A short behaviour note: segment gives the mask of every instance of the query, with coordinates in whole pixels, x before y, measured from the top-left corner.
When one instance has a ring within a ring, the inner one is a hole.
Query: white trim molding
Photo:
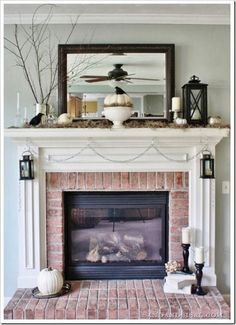
[[[20,182],[19,191],[19,264],[18,287],[32,287],[36,285],[37,276],[40,270],[46,266],[46,184],[45,180],[46,172],[87,172],[146,171],[184,171],[189,172],[189,225],[195,232],[192,240],[193,246],[204,246],[206,255],[204,271],[203,285],[216,285],[215,262],[215,179],[199,179],[200,165],[200,152],[206,145],[214,157],[215,147],[224,137],[229,137],[229,129],[205,128],[171,129],[173,128],[149,129],[77,129],[67,128],[57,129],[5,129],[5,136],[11,138],[18,146],[18,156],[21,157],[23,151],[30,149],[34,156],[36,175],[34,181]],[[190,266],[193,266],[193,254],[191,250],[190,255]],[[132,161],[132,157],[138,158]]]
[[[229,15],[221,14],[214,14],[210,15],[204,14],[200,15],[192,14],[128,14],[109,14],[97,14],[82,14],[80,15],[77,23],[80,24],[192,24],[223,25],[230,25],[230,19]],[[32,14],[23,14],[20,16],[17,14],[6,14],[4,17],[4,24],[30,24],[32,21]],[[53,14],[53,15],[49,23],[52,24],[70,24],[78,19],[76,14]],[[43,14],[39,15],[37,15],[39,21],[44,21],[47,16]]]

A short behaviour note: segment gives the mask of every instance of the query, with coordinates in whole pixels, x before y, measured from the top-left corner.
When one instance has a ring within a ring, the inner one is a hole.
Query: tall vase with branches
[[[4,37],[5,42],[4,47],[8,51],[15,57],[16,65],[23,70],[24,76],[27,83],[32,94],[36,104],[41,104],[48,105],[52,95],[56,90],[58,82],[57,79],[58,66],[57,51],[57,44],[62,43],[68,43],[69,40],[77,25],[78,16],[75,21],[71,23],[71,27],[65,39],[61,40],[56,33],[50,26],[50,22],[53,15],[53,11],[55,5],[44,4],[37,7],[32,16],[31,24],[27,25],[19,24],[14,24],[14,34],[12,39]],[[41,10],[47,6],[48,10],[47,13],[40,22],[38,17]]]

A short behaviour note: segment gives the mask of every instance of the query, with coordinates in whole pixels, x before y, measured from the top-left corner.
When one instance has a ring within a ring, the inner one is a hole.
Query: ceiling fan
[[[128,72],[122,69],[123,64],[114,64],[114,69],[110,71],[109,71],[107,76],[95,75],[84,75],[79,78],[86,79],[85,81],[89,83],[105,81],[110,80],[120,81],[133,82],[130,80],[140,80],[159,81],[160,79],[141,78],[131,77],[131,76],[135,74],[128,74]]]

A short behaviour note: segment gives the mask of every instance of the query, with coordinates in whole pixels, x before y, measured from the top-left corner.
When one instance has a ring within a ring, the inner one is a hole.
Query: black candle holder
[[[202,270],[204,266],[204,263],[196,263],[195,261],[195,263],[196,273],[195,271],[196,276],[197,284],[193,291],[193,293],[198,294],[196,295],[201,295],[201,296],[206,294],[207,292],[202,289],[201,284],[203,274]]]
[[[182,243],[181,245],[183,249],[183,253],[184,265],[182,269],[182,273],[183,272],[187,274],[192,274],[191,270],[189,268],[188,264],[189,254],[189,250],[190,244],[186,244]]]

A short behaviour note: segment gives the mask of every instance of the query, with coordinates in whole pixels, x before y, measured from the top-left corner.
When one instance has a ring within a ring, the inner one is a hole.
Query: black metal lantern
[[[27,155],[25,151],[22,156],[22,158],[19,162],[20,180],[30,180],[34,179],[34,169],[32,156],[30,152],[26,152],[28,153]]]
[[[204,151],[203,154],[202,159],[200,159],[200,178],[214,178],[214,160],[212,157],[210,152],[208,151]]]
[[[206,125],[207,123],[207,84],[202,83],[201,84],[199,78],[197,76],[193,75],[187,84],[186,84],[182,87],[183,101],[183,117],[187,120],[188,124],[193,124]]]

